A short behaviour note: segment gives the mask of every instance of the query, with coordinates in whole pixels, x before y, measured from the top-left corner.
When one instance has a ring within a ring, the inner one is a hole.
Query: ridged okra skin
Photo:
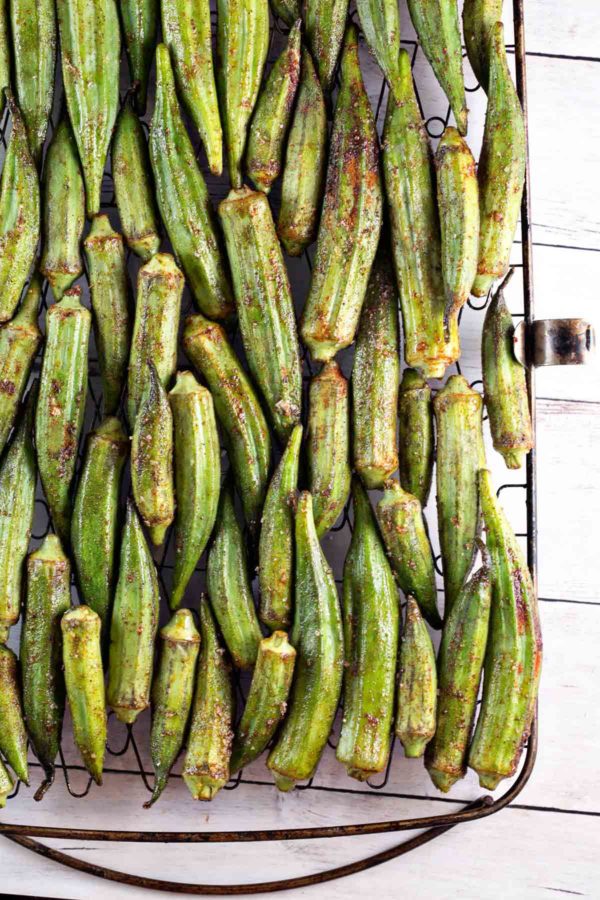
[[[294,512],[303,426],[297,425],[293,431],[281,459],[269,485],[263,509],[259,546],[259,569],[260,619],[269,629],[285,629],[291,624],[293,599],[294,547]]]
[[[119,420],[114,417],[107,417],[87,439],[86,450],[74,501],[71,525],[71,544],[82,600],[99,615],[102,621],[103,636],[108,633],[110,607],[113,600],[115,556],[119,510],[119,496],[123,470],[129,451],[129,441]]]
[[[235,512],[233,494],[230,483],[226,483],[222,490],[213,541],[208,555],[207,572],[207,587],[210,604],[230,654],[236,667],[244,669],[253,668],[262,636],[256,613],[250,580],[244,536]]]
[[[398,75],[398,63],[400,48],[400,23],[399,4],[394,0],[357,0],[356,6],[362,30],[367,42],[387,80],[388,84],[392,86],[396,83]]]
[[[88,345],[92,314],[80,304],[81,288],[77,287],[68,290],[62,300],[49,308],[46,317],[46,337],[35,423],[35,434],[38,468],[54,528],[65,545],[69,543],[71,520],[71,486],[75,470],[79,440],[83,423],[87,390],[88,360]]]
[[[488,635],[491,595],[491,574],[488,560],[465,584],[445,622],[437,663],[438,681],[438,697],[436,733],[427,750],[426,765],[434,785],[443,792],[449,791],[453,784],[465,776],[468,750],[474,719]]]
[[[383,496],[378,503],[376,509],[377,518],[384,542],[400,587],[405,595],[413,596],[426,619],[433,628],[441,628],[442,623],[437,607],[437,592],[434,559],[425,524],[420,503],[417,498],[405,491],[396,480],[390,480],[385,483]]]
[[[18,621],[20,613],[23,566],[31,533],[35,500],[36,472],[35,454],[32,436],[32,426],[36,391],[31,390],[15,432],[0,465],[0,643],[6,643],[11,627]]]
[[[281,172],[286,138],[299,79],[301,56],[301,19],[297,20],[290,31],[287,44],[273,66],[258,97],[249,131],[246,154],[246,165],[247,173],[257,190],[268,194],[274,181],[278,178]]]
[[[176,611],[168,623],[159,631],[160,643],[159,660],[152,687],[152,725],[150,739],[150,749],[155,778],[152,797],[145,805],[146,809],[154,804],[162,793],[168,781],[170,771],[180,752],[193,698],[196,664],[200,648],[200,636],[195,625],[193,615],[189,609],[181,609]]]
[[[149,75],[156,43],[159,15],[159,0],[121,0],[119,8],[123,29],[124,42],[129,64],[130,79],[131,83],[136,85],[134,100],[136,110],[140,115],[144,115],[146,108]]]
[[[398,468],[397,424],[398,394],[400,375],[398,320],[398,298],[393,273],[387,260],[381,255],[374,263],[360,320],[357,336],[351,382],[353,406],[352,416],[354,468],[368,489],[379,488]]]
[[[371,268],[378,245],[382,218],[382,190],[379,173],[379,156],[377,135],[371,106],[363,84],[358,55],[357,29],[350,25],[346,32],[341,63],[341,86],[337,99],[332,133],[325,191],[310,289],[302,316],[301,334],[314,359],[326,362],[354,340]]]
[[[17,99],[26,125],[31,153],[39,167],[41,160],[41,153],[53,104],[57,43],[56,11],[53,0],[9,0],[14,69],[14,83]]]
[[[145,263],[158,251],[161,243],[159,217],[154,196],[154,189],[148,147],[143,127],[132,107],[129,97],[124,104],[117,119],[112,147],[111,161],[116,200],[123,233],[128,245]]]
[[[401,485],[409,493],[417,497],[423,509],[426,506],[430,491],[433,472],[434,446],[433,411],[431,387],[414,369],[405,369],[400,385],[399,396],[399,472]]]
[[[261,640],[248,698],[234,739],[230,764],[231,776],[257,758],[269,744],[287,710],[287,703],[293,675],[296,657],[296,651],[288,641],[288,635],[283,631],[274,631],[269,637]]]
[[[218,639],[215,623],[206,598],[201,598],[200,616],[201,649],[198,663],[192,717],[183,769],[183,779],[193,798],[199,800],[210,801],[229,780],[235,703],[229,664]]]
[[[174,610],[181,604],[187,585],[211,535],[216,518],[220,492],[221,454],[213,401],[210,392],[198,383],[192,373],[187,371],[178,373],[175,385],[168,395],[173,417],[174,428],[175,482],[177,503],[175,525],[175,561],[170,606]]]
[[[26,129],[19,109],[9,93],[8,102],[12,120],[12,131],[4,160],[0,182],[0,323],[8,321],[13,315],[35,258],[40,231],[40,192],[36,167],[29,148]]]
[[[79,152],[85,181],[87,214],[90,219],[99,212],[102,179],[119,101],[119,73],[121,46],[120,27],[115,0],[57,0],[57,8],[60,39],[63,83],[68,111]]]
[[[317,69],[323,90],[326,94],[332,89],[334,75],[338,58],[342,49],[348,11],[348,0],[326,0],[322,2],[315,0],[303,0],[303,15],[305,31],[305,38]]]
[[[463,7],[463,27],[464,39],[468,57],[475,76],[486,92],[488,91],[490,62],[489,53],[489,37],[492,29],[496,22],[502,21],[503,0],[465,0]]]
[[[188,317],[185,325],[183,343],[186,354],[205,379],[212,394],[217,417],[223,429],[228,452],[247,522],[254,533],[257,529],[268,484],[271,450],[271,444],[268,426],[252,385],[241,365],[222,327],[200,315]]]
[[[210,10],[210,0],[161,0],[163,39],[171,53],[178,92],[203,142],[210,170],[215,175],[222,174],[223,156],[223,140],[213,62]]]
[[[179,263],[185,274],[194,297],[202,313],[212,318],[223,319],[229,318],[233,310],[233,301],[210,197],[192,145],[180,114],[169,50],[163,43],[156,48],[156,65],[157,73],[155,106],[151,125],[149,147],[156,188],[156,195],[162,219]]]
[[[505,301],[502,285],[494,295],[487,308],[482,337],[482,365],[485,406],[488,412],[494,447],[503,457],[507,467],[511,469],[520,469],[527,454],[534,447],[533,429],[528,398],[525,368],[515,359],[513,342],[514,323]]]
[[[293,301],[286,268],[272,218],[269,202],[264,193],[243,187],[232,191],[219,207],[219,213],[224,232],[231,269],[239,323],[246,356],[253,376],[263,395],[277,435],[284,442],[300,419],[302,392],[300,355]]]
[[[109,656],[107,702],[119,721],[129,724],[133,723],[139,714],[149,705],[154,655],[154,645],[158,624],[160,598],[156,569],[133,503],[129,499],[121,543],[119,576],[116,589],[110,627],[110,651]]]
[[[300,0],[271,0],[271,7],[274,14],[280,18],[283,22],[289,26],[293,25],[301,15],[302,10]]]
[[[40,798],[53,781],[56,758],[60,744],[65,703],[65,690],[62,657],[61,617],[71,606],[71,590],[70,586],[71,566],[58,537],[49,533],[39,548],[28,556],[27,563],[27,582],[25,612],[20,641],[20,658],[22,677],[23,703],[27,731],[34,751],[45,772],[46,780],[35,797]]]
[[[269,46],[269,11],[268,0],[217,0],[217,83],[225,142],[230,183],[236,189],[242,187],[242,164],[246,143],[248,126],[257,100]]]
[[[43,250],[40,269],[50,284],[55,299],[60,300],[64,293],[83,272],[80,245],[85,223],[85,191],[77,148],[69,121],[65,116],[60,122],[54,134],[46,155],[42,191],[42,242]]]
[[[337,759],[346,766],[349,775],[362,781],[385,769],[390,754],[399,627],[399,605],[396,585],[365,489],[355,478],[352,489],[354,514],[354,525],[350,547],[345,561],[343,583],[344,669],[344,703],[341,731],[336,752]]]
[[[467,131],[467,112],[462,64],[462,51],[457,0],[408,0],[409,12],[422,49],[430,63],[435,75],[447,98],[461,135],[465,135]]]
[[[0,5],[0,116],[4,111],[6,100],[4,90],[10,87],[11,71],[11,45],[9,41],[9,17],[7,13],[7,7],[6,0]]]
[[[21,697],[18,661],[13,651],[0,644],[0,752],[6,760],[18,778],[26,784],[29,784],[29,780],[27,760],[27,739],[21,703]]]
[[[267,762],[279,790],[286,791],[292,790],[297,782],[310,778],[316,769],[334,720],[341,692],[344,660],[344,638],[339,602],[333,574],[321,549],[313,517],[311,494],[303,491],[298,502],[295,533],[296,549],[295,594],[294,622],[290,641],[298,653],[288,712]]]
[[[405,756],[409,758],[421,757],[424,753],[427,745],[436,732],[437,680],[435,655],[430,636],[418,605],[410,595],[407,599],[406,619],[400,648],[399,679],[397,698],[397,711],[395,731],[404,748]]]
[[[485,463],[482,429],[482,399],[479,393],[471,388],[463,376],[455,375],[450,377],[433,401],[437,435],[436,469],[438,525],[444,577],[445,599],[445,616],[447,617],[470,569],[476,552],[476,540],[480,531],[479,493],[477,479],[479,470]]]
[[[399,76],[389,97],[382,143],[383,171],[390,219],[393,260],[399,290],[403,325],[404,357],[407,365],[415,369],[426,378],[442,378],[447,366],[457,360],[460,354],[457,319],[449,321],[447,334],[444,321],[445,299],[441,266],[441,241],[435,189],[435,179],[431,149],[414,90],[410,59],[405,50],[400,50]]]
[[[134,426],[131,444],[131,483],[136,506],[149,531],[150,538],[154,546],[160,546],[164,541],[167,529],[175,517],[175,506],[173,464],[173,417],[167,394],[161,383],[154,364],[149,363],[149,379],[146,384]]]
[[[86,768],[96,783],[101,786],[107,731],[104,678],[102,666],[100,639],[101,618],[87,606],[81,605],[68,610],[62,617],[61,626],[63,645],[63,661],[66,692],[71,713],[74,739]]]
[[[316,239],[324,185],[327,154],[327,116],[324,96],[310,53],[302,46],[300,77],[292,120],[286,146],[281,193],[281,202],[277,228],[278,235],[287,254],[291,256],[299,256]]]
[[[108,215],[102,214],[94,217],[89,233],[84,242],[89,279],[94,329],[102,379],[104,412],[109,415],[115,413],[118,407],[126,378],[131,334],[131,315],[130,292],[123,238],[112,228]]]
[[[2,452],[16,418],[18,410],[31,370],[32,365],[42,341],[42,336],[37,323],[42,283],[38,274],[34,273],[19,309],[13,319],[0,327],[0,453]]]
[[[484,134],[478,169],[481,226],[477,272],[471,291],[477,298],[486,295],[496,279],[502,277],[508,269],[510,253],[519,215],[525,177],[526,153],[526,136],[523,112],[508,68],[502,22],[496,22],[489,35],[489,51],[490,55],[488,101]]]
[[[163,387],[167,390],[176,371],[177,359],[177,341],[180,319],[181,303],[185,280],[172,255],[165,253],[158,253],[139,269],[135,313],[128,368],[128,394],[127,413],[130,429],[134,427],[142,396],[149,379],[148,362],[153,362]]]
[[[11,776],[1,759],[0,760],[0,809],[5,808],[7,797],[11,794],[14,787],[14,784]]]
[[[307,434],[307,453],[308,481],[312,497],[312,506],[317,534],[320,538],[334,525],[348,500],[351,482],[348,383],[336,361],[332,360],[324,365],[320,373],[312,378],[310,383]]]
[[[446,300],[445,315],[447,320],[456,317],[469,298],[470,292],[477,269],[480,224],[479,217],[479,194],[475,160],[466,142],[455,128],[447,126],[438,145],[435,157],[437,180],[437,194],[441,228],[442,270]]]

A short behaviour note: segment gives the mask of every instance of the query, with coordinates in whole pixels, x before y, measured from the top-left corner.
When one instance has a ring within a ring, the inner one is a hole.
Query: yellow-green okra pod
[[[489,48],[490,58],[488,100],[483,140],[478,169],[480,215],[481,224],[477,273],[472,286],[472,293],[478,297],[486,295],[496,279],[502,277],[508,269],[510,253],[519,215],[525,177],[526,153],[526,136],[523,112],[508,68],[502,22],[496,22],[489,35]]]
[[[242,717],[239,723],[234,739],[229,771],[233,775],[258,757],[268,745],[285,713],[295,665],[296,651],[288,641],[288,635],[283,631],[274,631],[269,637],[261,640],[250,689]]]
[[[378,245],[382,218],[382,190],[380,182],[378,140],[370,102],[364,87],[359,63],[357,29],[350,25],[346,33],[341,63],[341,85],[336,104],[323,205],[311,283],[302,318],[301,334],[314,359],[325,361],[331,359],[341,349],[350,345],[354,339],[372,265]]]
[[[88,347],[91,319],[90,312],[80,304],[81,288],[77,287],[68,290],[62,300],[49,308],[46,317],[46,340],[35,420],[35,434],[38,466],[54,529],[64,543],[69,543],[71,516],[71,486],[75,470],[80,433],[83,423],[87,391]]]
[[[188,583],[210,537],[216,519],[220,490],[221,454],[213,401],[210,392],[198,383],[192,373],[187,371],[178,373],[175,385],[168,395],[174,422],[175,482],[177,504],[175,527],[175,557],[172,590],[169,603],[173,610],[181,604]]]
[[[319,374],[313,377],[310,383],[307,434],[307,449],[308,481],[312,497],[312,505],[317,533],[321,538],[338,519],[349,497],[351,482],[348,383],[336,361],[332,360],[325,364]]]
[[[108,633],[110,606],[113,598],[115,551],[119,510],[119,497],[123,468],[129,452],[129,441],[119,420],[114,417],[107,417],[88,437],[84,459],[75,496],[71,526],[71,543],[82,600],[102,618],[103,635]]]
[[[353,459],[355,469],[368,489],[378,488],[398,469],[397,417],[400,368],[398,322],[398,298],[391,267],[383,255],[374,262],[362,311],[357,335],[351,383],[352,391]]]
[[[542,660],[542,645],[537,598],[534,584],[521,548],[493,490],[489,471],[481,470],[479,477],[481,502],[486,531],[487,546],[491,557],[492,595],[489,638],[484,665],[484,680],[482,704],[469,754],[469,766],[478,773],[480,786],[493,791],[502,779],[514,775],[530,730],[536,704]]]
[[[395,731],[404,748],[405,756],[411,758],[421,757],[427,745],[436,732],[437,680],[435,655],[431,640],[418,605],[410,595],[407,599],[406,618],[400,648],[399,677]]]
[[[307,43],[317,68],[323,91],[327,93],[332,89],[334,75],[338,58],[343,43],[348,11],[348,0],[326,0],[322,3],[317,0],[303,0],[303,16]]]
[[[9,795],[13,791],[14,785],[12,778],[1,759],[0,760],[0,809],[4,808],[6,804],[6,801]]]
[[[85,223],[85,193],[78,152],[68,118],[64,117],[60,122],[54,134],[45,158],[42,194],[42,244],[43,248],[40,269],[50,284],[55,299],[60,300],[66,291],[83,272],[80,245]]]
[[[161,4],[163,39],[171,53],[178,91],[189,114],[202,139],[210,170],[215,175],[222,174],[223,156],[223,139],[213,62],[210,0],[162,0]]]
[[[224,651],[219,642],[215,624],[207,599],[201,596],[200,611],[201,650],[198,663],[192,717],[183,767],[183,779],[194,799],[210,801],[229,780],[230,770],[229,766],[233,736],[233,723],[235,708],[235,701],[229,665]]]
[[[158,624],[160,598],[156,569],[137,514],[133,502],[129,499],[121,543],[119,573],[110,625],[110,649],[109,656],[107,702],[120,722],[132,724],[140,713],[149,705],[154,653],[154,645]]]
[[[173,469],[173,417],[166,392],[161,383],[154,363],[149,363],[149,377],[145,387],[133,431],[131,446],[131,483],[136,506],[149,531],[151,542],[159,547],[164,541],[166,531],[174,518],[175,508]]]
[[[11,53],[9,39],[9,20],[6,0],[2,0],[0,4],[0,115],[3,114],[6,100],[4,90],[10,87],[11,75]]]
[[[18,778],[26,784],[29,784],[29,780],[27,760],[27,739],[21,703],[18,669],[18,662],[14,652],[4,645],[0,645],[0,751]]]
[[[261,390],[277,434],[285,442],[300,418],[302,395],[301,363],[294,308],[287,272],[275,230],[269,203],[264,193],[244,187],[232,191],[218,208],[225,236],[234,287],[239,324],[247,360],[255,381]]]
[[[113,230],[107,215],[103,214],[94,217],[90,231],[84,242],[84,246],[88,270],[95,336],[102,379],[104,408],[105,414],[112,414],[117,410],[125,382],[131,335],[130,289],[122,235]]]
[[[270,629],[285,629],[290,625],[292,616],[294,556],[294,511],[302,436],[302,425],[297,425],[290,436],[287,446],[269,485],[263,509],[259,546],[259,572],[260,620]]]
[[[289,26],[293,25],[301,15],[301,5],[300,0],[271,0],[271,7],[274,15],[278,16],[283,22]]]
[[[397,0],[357,0],[356,6],[362,30],[368,44],[391,87],[396,83],[398,75],[398,61],[400,49],[400,15]]]
[[[423,509],[426,506],[430,491],[433,471],[434,449],[433,410],[431,389],[425,380],[414,369],[406,369],[403,374],[399,394],[399,468],[400,482],[403,488],[418,499]]]
[[[301,21],[299,18],[290,30],[287,45],[274,64],[259,95],[250,126],[246,154],[246,167],[248,175],[257,189],[268,194],[274,181],[279,177],[282,167],[284,149],[300,72]]]
[[[212,395],[218,420],[222,426],[237,487],[241,498],[245,516],[251,531],[255,532],[258,526],[268,482],[270,464],[271,444],[268,426],[252,385],[241,365],[222,327],[200,315],[188,317],[185,325],[183,343],[186,354],[205,379]]]
[[[71,714],[74,739],[87,770],[97,784],[101,785],[107,732],[104,678],[102,666],[100,639],[101,621],[99,616],[87,606],[81,605],[68,610],[62,617],[61,626],[63,645],[63,660],[66,691]]]
[[[134,101],[137,112],[141,115],[145,114],[149,75],[155,49],[159,15],[159,0],[121,0],[119,7],[123,28],[123,36],[129,64],[130,80],[135,87]]]
[[[314,522],[311,493],[303,492],[298,501],[295,530],[296,553],[294,622],[290,641],[297,651],[296,665],[288,713],[267,762],[279,790],[286,791],[292,790],[297,782],[310,778],[314,773],[330,733],[341,693],[344,657],[344,639],[338,595],[333,575],[321,548]]]
[[[490,62],[489,45],[489,39],[491,31],[495,23],[502,20],[503,0],[464,0],[463,11],[463,27],[464,39],[468,57],[475,76],[486,92],[488,91]]]
[[[8,322],[0,327],[0,454],[4,448],[15,419],[28,380],[32,365],[43,337],[37,323],[42,283],[38,274],[34,273],[17,314]]]
[[[244,536],[235,512],[233,494],[230,483],[226,483],[222,489],[213,541],[209,551],[207,567],[207,588],[211,606],[230,654],[236,667],[246,669],[254,666],[262,635],[256,613],[250,580],[247,555]]]
[[[191,142],[180,114],[169,50],[163,43],[156,50],[157,79],[155,104],[150,133],[150,154],[155,181],[157,201],[165,227],[180,265],[184,271],[193,295],[201,311],[211,318],[226,319],[233,312],[233,302],[222,250],[210,197]]]
[[[354,479],[352,488],[354,517],[354,525],[351,542],[344,566],[343,586],[344,666],[344,699],[341,731],[336,752],[337,759],[346,766],[349,775],[362,781],[385,769],[390,753],[395,690],[395,683],[399,626],[399,605],[396,585],[366,492],[358,480]]]
[[[150,748],[155,777],[152,798],[144,805],[147,809],[160,797],[167,783],[170,771],[180,752],[183,742],[193,697],[197,657],[200,649],[200,636],[195,625],[193,615],[189,609],[181,609],[176,611],[170,620],[159,632],[161,643],[159,660],[152,688],[152,724],[150,740]]]

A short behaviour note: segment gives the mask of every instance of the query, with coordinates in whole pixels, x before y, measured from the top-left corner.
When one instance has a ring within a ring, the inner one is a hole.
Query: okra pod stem
[[[15,654],[7,647],[0,645],[0,751],[18,778],[26,784],[29,784],[27,757],[27,739],[21,703],[18,664]]]
[[[413,369],[405,369],[400,386],[399,397],[399,469],[401,486],[407,491],[417,497],[423,509],[426,506],[430,491],[433,471],[434,451],[433,412],[431,389],[425,380]]]
[[[422,756],[428,743],[435,734],[436,724],[437,682],[435,656],[431,640],[418,605],[410,595],[407,599],[406,619],[400,649],[400,669],[397,702],[396,734],[403,745],[406,757],[415,758]]]

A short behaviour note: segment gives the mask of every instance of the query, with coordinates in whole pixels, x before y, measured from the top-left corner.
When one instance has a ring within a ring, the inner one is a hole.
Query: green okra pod
[[[97,784],[101,785],[107,730],[104,678],[102,666],[100,639],[101,621],[99,616],[87,606],[80,605],[65,612],[61,620],[64,674],[67,696],[71,713],[74,739],[87,770]]]
[[[170,771],[180,752],[183,742],[193,697],[196,665],[200,647],[200,636],[196,628],[191,610],[181,609],[176,611],[170,620],[159,632],[161,643],[159,660],[152,688],[152,724],[150,740],[150,748],[155,777],[152,798],[144,805],[147,809],[160,797],[167,783]]]
[[[397,713],[395,731],[403,746],[406,757],[415,758],[422,756],[436,729],[437,679],[435,654],[429,634],[418,605],[410,595],[407,599],[406,616],[399,656],[399,679],[397,699]]]
[[[401,486],[420,501],[422,508],[426,506],[430,491],[433,471],[434,449],[433,410],[431,389],[425,380],[414,369],[406,369],[403,374],[399,394],[399,472]]]
[[[493,791],[502,779],[514,775],[530,730],[536,704],[542,660],[542,642],[536,591],[525,557],[493,490],[489,471],[483,469],[478,476],[488,551],[491,557],[492,597],[489,635],[484,668],[483,698],[469,755],[469,766],[478,773],[480,786]]]
[[[81,288],[77,287],[68,290],[62,300],[49,308],[46,317],[46,338],[35,424],[35,434],[38,468],[55,531],[64,543],[68,543],[70,536],[71,508],[71,486],[75,470],[79,440],[83,422],[87,390],[88,358],[88,347],[91,319],[90,312],[80,304]]]
[[[219,643],[215,623],[206,598],[201,598],[200,617],[201,649],[198,663],[192,717],[183,769],[183,779],[194,799],[211,801],[229,779],[235,705],[230,669],[224,650]]]
[[[107,215],[103,214],[94,217],[90,231],[84,242],[84,246],[88,270],[95,336],[102,379],[104,408],[105,414],[112,414],[117,410],[125,382],[131,335],[130,289],[122,235],[113,230]]]
[[[178,372],[176,383],[168,395],[174,422],[175,481],[177,504],[175,527],[175,559],[170,605],[175,610],[181,603],[188,583],[210,537],[216,519],[220,489],[221,464],[219,438],[212,397],[209,391],[198,383],[192,372]]]
[[[400,587],[405,595],[413,596],[429,624],[436,629],[441,628],[442,623],[437,606],[437,591],[434,558],[428,536],[420,502],[416,497],[406,492],[396,480],[390,480],[385,483],[383,496],[378,503],[376,509],[377,518],[390,560]]]
[[[254,379],[261,390],[277,434],[285,442],[300,418],[302,395],[301,363],[294,308],[287,272],[275,230],[269,203],[264,193],[244,187],[232,191],[218,208],[224,232],[232,274],[239,324],[247,360]]]
[[[519,215],[524,184],[527,148],[523,111],[508,68],[502,22],[496,22],[489,35],[489,51],[490,55],[488,101],[483,141],[478,170],[480,217],[481,224],[477,273],[472,286],[472,293],[479,298],[486,295],[496,279],[502,277],[508,269],[510,253]]]
[[[124,42],[129,64],[130,79],[135,87],[134,100],[136,110],[140,115],[144,115],[146,108],[149,74],[153,58],[158,27],[159,13],[159,0],[121,0],[119,7],[123,29]]]
[[[17,659],[13,651],[0,644],[0,751],[18,778],[26,784],[29,784],[29,779],[27,759],[27,739],[23,717]]]
[[[10,88],[11,74],[11,53],[9,37],[9,18],[7,12],[7,2],[4,0],[0,5],[0,115],[4,113],[6,99],[5,96],[5,89]]]
[[[323,3],[316,0],[303,0],[303,15],[306,40],[317,69],[324,93],[332,89],[334,76],[339,55],[343,44],[349,5],[348,0],[327,0]]]
[[[491,31],[495,23],[502,20],[503,0],[465,0],[463,7],[463,25],[464,39],[468,57],[475,76],[486,92],[488,91],[490,62],[489,45],[489,39]]]
[[[386,78],[390,87],[396,83],[398,75],[398,63],[400,48],[400,15],[397,0],[357,0],[356,6],[362,30],[367,42]]]
[[[352,391],[353,460],[355,469],[368,489],[378,488],[398,469],[397,418],[400,369],[398,324],[398,299],[392,269],[382,255],[374,263],[363,307],[357,336],[351,382]]]
[[[261,640],[248,698],[234,739],[229,771],[233,775],[257,758],[268,745],[285,715],[295,665],[296,651],[288,641],[288,635],[283,631],[274,631],[269,637]]]
[[[183,343],[186,354],[205,379],[212,394],[217,417],[223,429],[229,456],[246,518],[251,530],[256,532],[268,483],[271,449],[269,430],[253,387],[241,365],[222,327],[200,315],[188,317],[185,325]]]
[[[379,156],[377,135],[372,110],[363,82],[359,63],[357,29],[349,25],[345,36],[341,65],[341,85],[336,104],[322,213],[310,288],[302,316],[301,334],[314,359],[328,361],[341,349],[350,345],[354,339],[373,261],[378,246],[382,217],[382,191],[379,173]]]
[[[110,651],[109,656],[107,702],[119,721],[129,724],[133,723],[141,711],[149,706],[154,654],[154,645],[158,624],[160,597],[156,569],[137,514],[133,502],[129,499],[121,543],[119,576],[116,589],[110,627]]]
[[[351,482],[348,383],[336,361],[332,360],[324,365],[320,373],[312,378],[310,383],[307,434],[307,450],[308,480],[312,497],[312,505],[317,533],[321,538],[338,519],[349,497]]]
[[[399,605],[396,585],[366,492],[358,480],[354,479],[352,488],[354,515],[354,525],[351,542],[344,566],[343,587],[343,612],[345,660],[344,677],[344,701],[341,731],[336,752],[337,759],[346,766],[349,775],[362,781],[385,769],[390,754],[399,627]]]
[[[296,546],[294,623],[290,641],[297,651],[296,665],[288,713],[284,721],[276,743],[266,762],[280,791],[289,791],[300,781],[310,778],[316,769],[334,720],[341,692],[344,656],[344,640],[339,602],[334,577],[320,546],[314,522],[311,493],[304,492],[300,495],[296,516],[295,538]]]
[[[271,7],[274,14],[280,18],[283,22],[289,26],[293,25],[301,15],[301,5],[300,0],[271,0]]]
[[[297,425],[290,436],[287,446],[269,485],[263,509],[259,546],[259,570],[260,620],[271,629],[285,629],[291,624],[293,597],[294,546],[294,508],[297,484],[302,435],[302,425]]]
[[[6,800],[13,790],[14,786],[13,780],[1,759],[0,760],[0,809],[4,808],[6,804]]]

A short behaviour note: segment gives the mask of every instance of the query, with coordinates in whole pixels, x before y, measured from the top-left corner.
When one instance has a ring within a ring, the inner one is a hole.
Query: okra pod
[[[124,42],[129,64],[130,80],[135,87],[134,100],[136,110],[141,115],[145,115],[149,75],[156,43],[159,15],[159,0],[121,0],[119,6],[123,29]]]
[[[29,784],[27,757],[27,739],[21,702],[18,668],[18,662],[14,652],[4,645],[0,645],[0,751],[18,778],[26,784]]]
[[[465,0],[463,7],[463,30],[466,49],[470,64],[477,79],[487,93],[489,81],[489,69],[490,65],[489,50],[489,39],[491,31],[495,23],[502,20],[503,0]]]
[[[382,218],[382,192],[379,174],[379,156],[377,136],[372,110],[362,79],[358,55],[357,30],[352,25],[347,28],[341,63],[341,85],[336,104],[324,198],[310,289],[302,316],[301,331],[303,339],[315,360],[327,361],[354,340],[371,268],[378,244]]]
[[[7,4],[5,0],[0,5],[0,115],[4,113],[6,99],[5,96],[5,89],[10,88],[11,74],[11,55],[9,33],[9,17],[7,13]]]
[[[365,489],[358,480],[354,479],[352,489],[354,516],[354,525],[350,547],[344,565],[343,588],[343,615],[345,658],[344,677],[344,701],[341,731],[336,752],[337,759],[346,766],[349,775],[363,781],[386,767],[390,752],[399,628],[399,605],[396,585]]]
[[[17,313],[13,319],[0,327],[0,454],[4,448],[12,427],[28,380],[32,365],[42,341],[42,336],[37,323],[42,284],[39,275],[34,274]]]
[[[274,631],[270,636],[261,640],[250,689],[242,717],[234,738],[230,766],[231,775],[235,774],[258,757],[268,745],[285,714],[295,665],[296,651],[288,641],[288,635],[283,631]]]
[[[176,609],[181,603],[188,583],[210,537],[216,519],[220,489],[221,465],[219,439],[212,397],[209,391],[198,383],[192,373],[187,371],[178,373],[175,385],[168,395],[174,422],[175,480],[177,504],[175,524],[175,556],[173,580],[170,603],[172,609]]]
[[[306,40],[317,68],[323,91],[327,93],[332,89],[335,70],[337,62],[343,43],[349,4],[348,0],[327,0],[323,3],[316,0],[303,0],[303,14]]]
[[[398,75],[398,61],[400,49],[400,21],[399,6],[396,0],[357,0],[356,6],[362,30],[367,42],[389,85],[392,86],[396,83]]]
[[[302,395],[301,364],[294,308],[287,272],[275,230],[269,203],[264,193],[244,188],[232,191],[219,207],[231,268],[239,323],[246,356],[252,374],[263,395],[277,435],[285,442],[300,418]]]
[[[192,716],[186,754],[183,767],[183,779],[194,799],[210,801],[228,781],[230,772],[229,766],[233,736],[233,723],[235,703],[229,665],[223,649],[219,643],[215,623],[206,598],[201,598],[200,615],[201,648],[198,664]]]
[[[300,0],[271,0],[271,7],[274,15],[278,16],[283,22],[289,26],[293,25],[301,15],[301,5]]]
[[[13,790],[14,786],[13,780],[1,759],[0,760],[0,809],[4,808],[6,804],[6,800]]]
[[[469,755],[469,766],[478,773],[480,786],[493,791],[502,779],[514,775],[530,730],[536,704],[542,660],[542,643],[536,592],[525,557],[493,490],[489,471],[483,469],[478,476],[488,550],[491,556],[492,594],[489,637],[484,666],[483,699]]]
[[[418,499],[423,509],[427,505],[432,480],[434,453],[433,410],[431,389],[425,380],[414,369],[406,369],[401,380],[399,395],[399,465],[400,482],[403,488]]]
[[[407,599],[406,619],[400,649],[399,679],[397,701],[397,713],[395,731],[403,746],[406,758],[416,758],[422,756],[436,729],[437,678],[435,654],[429,634],[418,605],[410,595]]]
[[[71,713],[74,739],[87,770],[97,784],[101,785],[107,730],[107,720],[105,704],[105,692],[100,643],[101,620],[99,616],[87,606],[81,605],[67,611],[62,617],[61,622],[64,673],[67,696]]]

